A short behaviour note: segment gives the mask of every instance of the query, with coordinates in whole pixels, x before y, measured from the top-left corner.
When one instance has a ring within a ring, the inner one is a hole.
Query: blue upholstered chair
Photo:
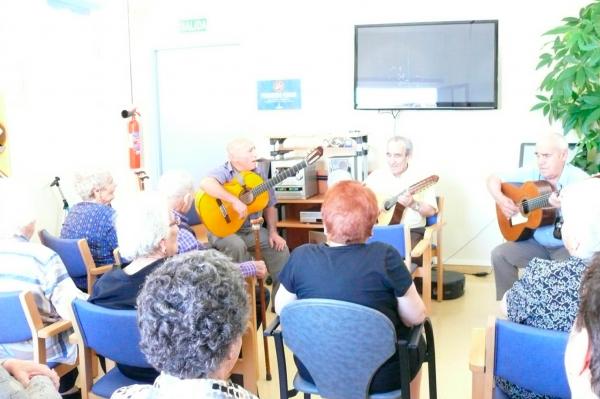
[[[59,255],[65,266],[69,275],[79,289],[90,294],[92,293],[93,286],[98,276],[103,274],[112,269],[113,265],[107,265],[99,267],[96,266],[86,239],[64,239],[56,237],[43,229],[39,231],[39,236],[41,243],[54,251]]]
[[[0,344],[8,344],[32,340],[33,350],[33,361],[37,363],[45,364],[54,369],[60,377],[77,366],[52,362],[47,362],[46,349],[46,344],[45,340],[49,338],[71,329],[71,322],[64,320],[58,321],[49,325],[44,325],[32,292],[27,291],[25,292],[14,292],[0,293],[0,327]]]
[[[145,383],[130,378],[122,374],[116,366],[94,382],[92,376],[92,361],[95,361],[94,352],[118,363],[130,366],[151,368],[139,348],[140,335],[136,320],[136,310],[117,310],[104,308],[76,298],[72,305],[75,322],[74,326],[80,342],[80,355],[82,366],[82,395],[84,399],[88,398],[90,392],[97,396],[104,398],[109,398],[115,390],[123,386]]]
[[[479,340],[472,343],[471,356],[471,369],[473,373],[473,389],[474,397],[479,396],[486,398],[504,399],[509,397],[494,383],[494,377],[499,376],[519,386],[540,394],[558,398],[571,398],[570,391],[564,367],[564,353],[569,333],[535,328],[490,316],[485,334],[485,344]],[[480,345],[485,345],[485,351],[477,349]],[[478,354],[485,359],[477,359],[475,354]]]
[[[408,351],[416,349],[421,334],[425,331],[427,343],[426,361],[428,362],[430,398],[436,398],[435,360],[433,332],[429,318],[422,324],[413,328],[409,341],[397,341],[393,324],[385,315],[373,309],[360,305],[342,301],[322,299],[305,299],[292,302],[286,306],[265,332],[265,335],[274,336],[278,363],[280,390],[280,399],[288,398],[303,392],[305,398],[310,398],[311,393],[332,399],[403,399],[410,398]],[[397,351],[399,352],[402,365],[398,371],[402,389],[391,392],[369,395],[368,390],[373,376],[382,364]],[[316,384],[309,383],[296,374],[293,384],[295,388],[288,391],[284,344],[306,365]]]
[[[386,243],[394,247],[400,254],[403,258],[412,276],[422,278],[422,298],[429,315],[431,311],[431,238],[434,231],[426,229],[424,237],[414,248],[411,248],[410,231],[406,225],[402,224],[394,224],[396,225],[379,226],[377,225],[373,227],[372,235],[367,242],[381,242]],[[422,268],[411,262],[411,257],[422,256]]]

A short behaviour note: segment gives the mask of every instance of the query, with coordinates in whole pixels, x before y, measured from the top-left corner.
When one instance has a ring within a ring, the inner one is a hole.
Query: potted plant
[[[531,110],[541,110],[550,122],[558,121],[562,123],[564,134],[574,130],[578,137],[577,151],[572,163],[590,173],[598,173],[600,160],[600,0],[596,0],[580,10],[579,17],[564,18],[561,25],[543,34],[554,38],[551,42],[547,42],[536,69],[546,67],[550,69],[540,85],[540,93],[536,96],[539,101]]]

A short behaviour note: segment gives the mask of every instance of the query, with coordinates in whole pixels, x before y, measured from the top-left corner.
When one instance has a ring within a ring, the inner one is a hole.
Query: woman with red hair
[[[332,186],[327,192],[321,210],[328,242],[321,244],[306,244],[295,249],[280,274],[280,287],[275,299],[275,307],[278,314],[288,303],[298,299],[319,298],[346,301],[376,309],[386,315],[394,324],[398,338],[408,338],[409,327],[423,322],[425,318],[425,306],[417,292],[409,272],[401,256],[392,246],[378,242],[366,244],[378,215],[377,201],[372,191],[356,181],[342,181]],[[376,373],[371,383],[370,394],[400,389],[398,354],[394,354]],[[419,398],[420,366],[423,360],[424,342],[418,353],[411,353],[411,397]],[[307,369],[295,358],[300,374],[305,380],[313,381]]]

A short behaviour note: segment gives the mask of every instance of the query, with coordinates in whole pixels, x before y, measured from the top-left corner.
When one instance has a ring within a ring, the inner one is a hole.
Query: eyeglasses
[[[173,215],[173,220],[169,225],[169,227],[175,226],[179,226],[181,222],[181,218],[177,215]]]

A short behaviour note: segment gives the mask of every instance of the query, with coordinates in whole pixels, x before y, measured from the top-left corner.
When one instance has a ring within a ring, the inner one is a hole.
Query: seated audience
[[[0,292],[28,291],[32,292],[44,322],[49,324],[64,319],[71,319],[70,305],[73,299],[78,298],[87,299],[87,295],[79,290],[69,276],[61,259],[54,251],[38,243],[30,242],[35,230],[35,217],[30,193],[10,178],[0,179]],[[46,340],[47,361],[75,364],[77,357],[77,347],[69,342],[68,338],[73,329]],[[0,358],[14,358],[28,360],[33,359],[33,341],[0,345]],[[73,393],[79,390],[74,386],[78,371],[75,369],[61,378],[60,393]]]
[[[177,239],[178,229],[166,202],[162,197],[155,193],[142,192],[123,205],[116,219],[116,228],[119,241],[119,250],[121,255],[129,259],[133,259],[129,265],[123,269],[115,269],[103,275],[96,283],[89,301],[100,306],[113,309],[135,309],[137,296],[147,276],[162,266],[166,259],[177,253]],[[159,375],[154,369],[133,367],[117,364],[122,373],[134,379],[151,382]]]
[[[600,397],[600,288],[600,254],[597,253],[585,274],[581,283],[580,292],[581,301],[576,320],[571,332],[565,353],[565,368],[571,391],[572,397],[580,399]]]
[[[275,307],[278,314],[289,303],[297,299],[320,298],[340,300],[355,303],[375,309],[385,314],[394,324],[398,338],[408,338],[409,327],[423,322],[425,318],[425,306],[416,290],[409,272],[401,256],[392,246],[379,242],[365,243],[370,236],[378,215],[378,208],[375,196],[371,190],[354,181],[341,181],[327,190],[321,210],[328,243],[302,245],[294,250],[280,274],[280,287],[275,299]],[[398,354],[394,354],[375,374],[370,389],[371,394],[400,389],[399,366]],[[425,348],[423,341],[418,353],[411,353],[411,397],[419,398],[420,370]],[[299,373],[306,380],[312,381],[310,374],[300,361],[296,359]]]
[[[194,199],[193,178],[188,172],[172,170],[163,174],[160,179],[158,185],[158,191],[167,198],[168,203],[175,219],[178,220],[178,226],[179,232],[177,237],[178,247],[178,253],[188,252],[194,250],[202,250],[207,249],[197,239],[195,233],[189,224],[186,215],[193,205]],[[244,277],[256,276],[258,278],[264,278],[266,274],[267,269],[264,261],[251,260],[239,263],[239,267]],[[260,300],[258,287],[256,293],[257,324],[260,325],[262,319],[260,309]],[[269,291],[265,288],[265,296],[266,306],[268,306],[270,297]]]
[[[227,380],[240,352],[243,334],[247,327],[248,313],[248,300],[242,277],[237,267],[225,256],[213,250],[195,251],[175,256],[149,276],[138,297],[138,320],[141,337],[140,347],[151,365],[162,372],[153,385],[135,385],[119,389],[112,395],[112,399],[171,398],[257,398],[255,396]]]
[[[74,174],[74,180],[75,189],[83,201],[71,207],[62,227],[60,237],[68,239],[86,238],[96,266],[114,264],[113,250],[118,246],[114,223],[115,212],[111,206],[111,202],[114,198],[114,193],[116,186],[110,173],[103,170],[90,170]]]
[[[59,386],[59,378],[56,372],[46,366],[30,361],[15,359],[5,359],[0,361],[0,398],[8,398],[15,399],[19,398],[44,399],[60,399],[61,397],[57,390]]]
[[[564,222],[562,228],[563,241],[570,256],[564,260],[553,260],[534,258],[528,264],[523,275],[505,294],[502,301],[502,309],[511,321],[539,328],[560,331],[569,331],[575,319],[580,302],[579,293],[581,279],[594,253],[600,250],[600,208],[589,205],[590,198],[598,198],[600,194],[600,179],[587,179],[570,185],[562,191],[560,197]],[[512,398],[530,397],[535,398],[542,397],[498,377],[495,382]]]

